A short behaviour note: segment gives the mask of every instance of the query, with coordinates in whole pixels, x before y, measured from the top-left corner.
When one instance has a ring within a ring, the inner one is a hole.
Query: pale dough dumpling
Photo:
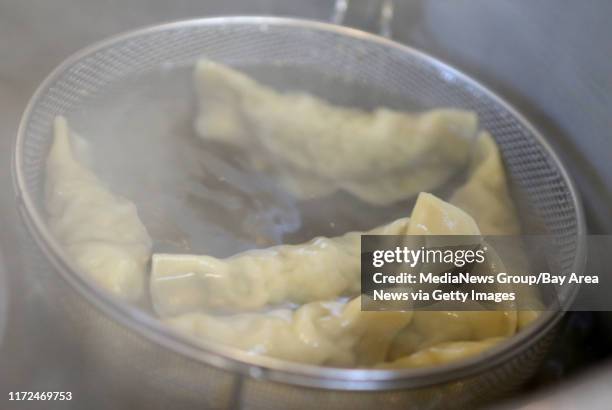
[[[444,311],[441,304],[437,310],[415,312],[412,323],[400,331],[392,345],[389,358],[393,360],[416,352],[440,343],[459,341],[476,341],[491,337],[507,337],[512,335],[516,332],[517,322],[517,314],[515,310],[499,311],[484,311],[478,306],[474,306],[474,311]],[[467,239],[460,237],[461,241],[472,241],[480,235],[479,227],[472,217],[461,209],[444,201],[430,194],[421,193],[417,202],[420,206],[414,208],[410,224],[409,231],[413,234],[433,236],[437,243],[443,240],[439,235],[466,235]]]
[[[296,92],[280,93],[255,81],[237,70],[206,60],[202,60],[196,65],[195,80],[201,107],[196,122],[196,130],[201,137],[248,148],[254,164],[288,186],[288,190],[301,197],[324,195],[338,189],[345,190],[370,203],[387,204],[436,188],[467,165],[472,142],[478,130],[477,116],[472,112],[454,109],[440,109],[413,115],[380,107],[372,112],[333,105],[309,94]]]
[[[281,245],[266,249],[247,251],[226,259],[221,259],[206,255],[154,254],[152,259],[151,282],[151,296],[156,311],[162,316],[179,314],[201,309],[219,309],[229,311],[251,310],[285,302],[298,303],[330,299],[343,295],[355,295],[359,293],[360,283],[360,250],[361,232],[351,232],[336,238],[319,237],[301,245]],[[403,235],[407,233],[408,218],[402,218],[366,233],[374,234]]]
[[[127,199],[114,194],[78,159],[75,147],[86,144],[77,136],[70,133],[66,119],[62,117],[56,117],[54,125],[54,140],[47,161],[45,193],[49,227],[79,270],[90,277],[104,289],[122,298],[132,301],[142,298],[144,286],[145,271],[151,250],[151,240],[137,213],[135,205]]]
[[[318,237],[307,243],[298,245],[283,245],[265,249],[245,252],[226,259],[221,259],[205,255],[187,255],[155,254],[152,259],[151,288],[152,301],[157,312],[161,315],[174,315],[200,309],[249,310],[286,302],[302,303],[358,294],[360,289],[360,254],[361,232],[350,232],[340,237],[332,238]],[[461,233],[465,235],[479,235],[478,228],[471,217],[457,208],[427,193],[420,193],[413,210],[411,219],[403,218],[370,231],[366,234],[399,235],[419,235],[426,234],[455,235]]]

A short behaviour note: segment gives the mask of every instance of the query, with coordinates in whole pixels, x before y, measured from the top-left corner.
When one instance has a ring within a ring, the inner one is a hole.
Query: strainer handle
[[[391,23],[393,18],[394,7],[393,0],[336,0],[334,4],[334,8],[331,20],[334,24],[353,26],[358,27],[373,32],[377,32],[382,36],[389,38],[392,37]]]

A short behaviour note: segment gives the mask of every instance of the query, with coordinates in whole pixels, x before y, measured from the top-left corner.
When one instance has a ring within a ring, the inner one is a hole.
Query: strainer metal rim
[[[533,325],[482,354],[450,364],[421,369],[381,370],[332,368],[301,364],[263,356],[254,356],[235,348],[199,341],[180,335],[164,325],[159,320],[103,291],[84,275],[79,274],[47,227],[42,214],[38,212],[33,199],[28,191],[22,169],[22,154],[27,124],[36,103],[52,83],[67,69],[84,57],[121,41],[161,31],[206,25],[248,24],[285,26],[323,31],[377,43],[409,53],[438,68],[450,73],[496,102],[521,122],[546,152],[567,186],[576,211],[577,235],[577,248],[573,266],[577,272],[585,262],[585,224],[582,206],[573,182],[555,152],[538,131],[508,103],[474,79],[449,65],[423,52],[380,36],[348,27],[304,19],[261,16],[232,16],[185,20],[145,27],[113,36],[82,49],[65,60],[48,75],[29,100],[20,122],[13,152],[12,169],[14,187],[21,216],[33,238],[65,280],[92,304],[112,319],[143,337],[180,354],[212,366],[254,377],[284,383],[330,389],[369,390],[425,387],[479,374],[506,361],[527,348],[554,326],[563,315],[562,311],[546,311]]]

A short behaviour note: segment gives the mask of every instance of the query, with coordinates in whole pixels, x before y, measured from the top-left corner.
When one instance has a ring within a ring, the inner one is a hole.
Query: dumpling
[[[298,245],[283,245],[265,249],[245,252],[226,259],[221,259],[205,255],[187,255],[155,254],[152,259],[151,288],[152,301],[157,312],[163,316],[190,312],[197,309],[250,310],[285,302],[302,303],[358,294],[360,289],[360,254],[361,232],[351,232],[336,238],[318,237],[307,243]],[[459,209],[427,193],[420,193],[413,210],[411,219],[402,218],[366,233],[392,235],[428,234],[451,235],[461,233],[465,235],[478,235],[479,231],[473,219]]]
[[[70,133],[66,119],[58,116],[54,123],[54,140],[47,160],[45,193],[49,227],[79,270],[90,277],[101,287],[119,297],[132,301],[139,299],[143,295],[145,272],[151,251],[151,240],[137,213],[135,205],[128,200],[112,193],[77,157],[77,147],[84,146],[85,142],[75,135]]]
[[[232,311],[251,310],[285,302],[303,303],[315,300],[332,299],[341,295],[355,295],[359,293],[360,281],[360,250],[361,232],[351,232],[342,236],[333,238],[318,237],[304,244],[296,245],[281,245],[266,249],[247,251],[226,259],[221,259],[205,255],[188,255],[154,254],[152,259],[151,280],[151,296],[156,311],[162,316],[179,314],[201,309],[219,309]],[[367,233],[374,234],[404,235],[407,231],[408,218],[402,218]]]
[[[207,60],[202,60],[196,65],[195,80],[200,102],[200,110],[196,122],[196,130],[201,137],[248,148],[251,159],[258,167],[288,186],[289,190],[302,198],[327,194],[332,190],[343,189],[368,202],[375,204],[387,204],[436,188],[467,165],[472,141],[476,136],[478,125],[477,116],[472,112],[454,109],[442,109],[416,114],[412,114],[380,108],[370,112],[357,109],[337,106],[305,93],[280,93],[255,81],[241,72]],[[301,193],[302,184],[308,189]],[[273,163],[265,158],[274,158]]]
[[[216,316],[204,313],[192,313],[165,320],[169,325],[182,332],[200,339],[220,343],[245,350],[253,354],[264,355],[287,360],[311,364],[345,367],[365,365],[372,365],[384,360],[390,342],[397,331],[408,324],[412,317],[412,312],[361,312],[361,298],[358,297],[347,303],[337,302],[314,302],[306,304],[294,311],[287,309],[278,310],[267,313],[246,313],[229,316]]]
[[[474,306],[474,311],[443,311],[441,305],[438,310],[426,311],[415,311],[412,323],[401,331],[393,342],[390,354],[391,359],[409,355],[417,351],[442,342],[479,340],[491,337],[507,337],[515,333],[517,321],[517,312],[512,310],[504,311],[484,311],[478,306]],[[461,240],[472,240],[480,234],[479,227],[472,217],[459,208],[444,201],[430,194],[421,193],[418,199],[419,207],[415,206],[410,223],[409,230],[412,234],[427,235],[465,235],[470,237]]]
[[[443,164],[443,159],[465,161],[469,152],[469,143],[476,135],[477,119],[474,113],[458,110],[437,110],[417,115],[398,112],[383,108],[371,112],[336,106],[305,93],[290,93],[282,94],[256,82],[245,74],[211,61],[202,60],[196,65],[195,80],[201,103],[196,126],[202,137],[229,143],[261,146],[273,154],[293,165],[333,179],[350,179],[358,177],[370,177],[419,164],[430,163]],[[444,143],[448,143],[453,146],[444,150]],[[426,153],[434,154],[430,158]]]

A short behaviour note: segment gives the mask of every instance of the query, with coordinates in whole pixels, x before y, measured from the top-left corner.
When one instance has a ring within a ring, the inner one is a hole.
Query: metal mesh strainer
[[[460,407],[516,388],[531,375],[548,344],[559,313],[548,312],[535,325],[488,353],[462,363],[422,370],[378,371],[324,369],[251,356],[222,347],[199,348],[167,331],[152,318],[103,294],[72,270],[45,225],[41,197],[45,161],[51,139],[52,119],[57,115],[70,115],[87,107],[100,93],[125,78],[156,70],[190,66],[201,56],[235,66],[254,66],[263,62],[344,77],[389,93],[408,96],[422,108],[453,106],[477,111],[483,127],[491,132],[500,146],[511,182],[525,195],[531,209],[535,210],[548,232],[559,238],[565,256],[562,268],[576,271],[583,261],[582,237],[585,227],[575,190],[560,162],[539,134],[524,119],[499,98],[463,74],[418,51],[360,31],[326,24],[289,19],[236,17],[196,20],[159,26],[116,37],[81,52],[55,70],[34,95],[24,115],[18,135],[14,164],[16,189],[22,214],[36,242],[66,281],[60,280],[33,246],[32,268],[38,271],[52,305],[71,331],[85,336],[78,342],[90,349],[92,364],[116,378],[123,388],[146,389],[138,400],[149,408],[164,408],[168,403],[188,407],[199,404],[206,408],[223,408],[240,405],[249,408],[364,408],[375,405],[389,407]]]

